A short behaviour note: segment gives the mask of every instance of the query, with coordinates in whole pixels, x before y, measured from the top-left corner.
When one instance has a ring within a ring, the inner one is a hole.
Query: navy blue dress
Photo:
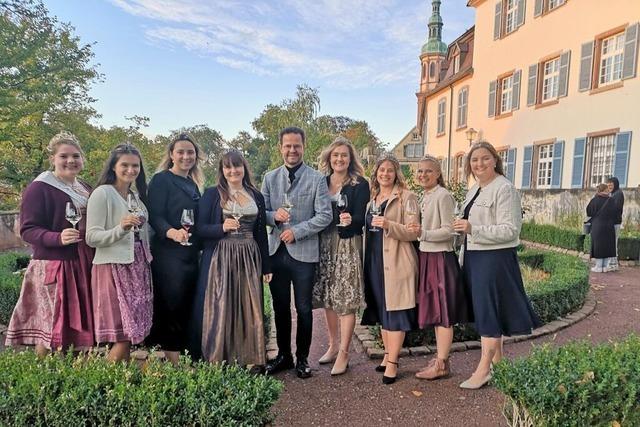
[[[480,336],[498,338],[502,336],[521,335],[531,334],[532,330],[542,325],[538,317],[534,311],[524,289],[517,253],[516,247],[503,249],[487,250],[464,250],[464,273],[466,281],[472,300],[475,319],[475,326]],[[469,212],[480,191],[478,192],[465,209],[463,218],[468,220]]]
[[[366,216],[366,239],[364,272],[365,294],[366,307],[362,317],[362,325],[381,325],[383,329],[390,331],[411,331],[416,323],[415,308],[393,311],[386,310],[384,274],[383,245],[383,231],[374,232],[368,231],[371,227],[372,214],[368,212]],[[381,212],[385,211],[387,200],[381,206]]]

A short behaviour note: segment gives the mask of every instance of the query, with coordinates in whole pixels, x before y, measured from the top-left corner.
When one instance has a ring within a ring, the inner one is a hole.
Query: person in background
[[[453,339],[453,328],[455,324],[472,322],[471,302],[464,287],[458,262],[453,246],[455,237],[452,226],[456,203],[451,193],[445,188],[439,161],[435,157],[427,156],[419,162],[416,174],[418,184],[424,188],[421,213],[422,219],[421,224],[409,224],[408,229],[418,235],[420,243],[419,262],[419,279],[417,295],[417,314],[419,327],[434,326],[437,346],[437,356],[430,361],[426,368],[416,373],[416,378],[432,380],[448,376],[450,372],[449,353]]]
[[[85,212],[91,187],[77,178],[84,166],[84,154],[76,137],[69,132],[61,132],[50,139],[47,149],[52,169],[41,173],[24,191],[20,211],[20,233],[23,240],[31,245],[33,254],[25,273],[20,296],[13,312],[6,334],[6,346],[33,345],[37,354],[42,357],[52,350],[73,348],[77,350],[85,349],[93,345],[93,318],[90,289],[90,275],[93,250],[84,243]]]
[[[472,175],[476,182],[468,191],[464,205],[464,216],[453,223],[454,230],[465,234],[462,253],[464,277],[471,292],[476,329],[481,338],[481,358],[475,371],[470,378],[459,385],[465,389],[479,389],[491,380],[491,365],[501,360],[503,336],[530,334],[541,323],[534,311],[524,289],[517,252],[522,221],[522,207],[519,194],[513,185],[504,175],[502,159],[490,143],[482,141],[472,145],[465,162],[465,171],[467,179]]]
[[[199,245],[191,235],[197,217],[200,188],[204,183],[204,178],[200,167],[201,151],[197,144],[186,134],[179,134],[167,147],[164,157],[149,184],[149,223],[155,232],[152,242],[153,261],[151,265],[153,278],[154,296],[154,310],[153,323],[150,335],[146,341],[148,344],[160,346],[170,361],[177,364],[179,354],[187,348],[187,326],[191,313],[193,300],[198,274]]]
[[[616,256],[608,258],[605,269],[608,271],[615,271],[619,269],[618,256],[618,241],[622,225],[624,202],[624,194],[620,187],[618,177],[610,177],[607,181],[608,190],[612,198],[612,201],[616,209],[616,215],[614,224],[615,232],[615,240]]]
[[[325,174],[334,213],[334,221],[320,235],[320,261],[316,270],[313,292],[314,308],[324,308],[329,338],[329,349],[319,360],[320,364],[335,362],[330,375],[340,375],[346,372],[349,359],[349,348],[355,325],[355,314],[363,304],[362,235],[367,203],[370,197],[369,184],[363,176],[364,170],[353,146],[349,140],[343,137],[338,137],[320,154],[319,169]]]
[[[153,298],[150,263],[152,259],[149,246],[149,228],[147,220],[147,186],[140,152],[131,144],[120,144],[112,150],[94,190],[88,200],[86,243],[96,249],[92,272],[92,293],[96,342],[113,344],[107,355],[109,361],[129,360],[131,344],[140,344],[149,334],[152,322]]]
[[[399,163],[395,158],[389,156],[379,159],[374,167],[371,185],[371,198],[366,223],[368,229],[365,240],[365,252],[364,275],[366,308],[362,317],[362,325],[381,325],[381,332],[385,353],[382,363],[376,367],[376,371],[384,372],[382,380],[383,384],[392,384],[397,380],[398,360],[406,332],[413,329],[415,322],[416,291],[418,278],[418,257],[413,243],[416,239],[416,233],[408,230],[405,225],[419,222],[419,210],[416,195],[408,190]],[[409,206],[413,206],[414,212],[410,212]]]
[[[218,185],[207,189],[200,200],[199,215],[196,229],[198,237],[202,239],[204,247],[193,315],[194,337],[201,345],[202,358],[214,363],[226,362],[254,366],[257,372],[261,372],[265,364],[265,333],[263,321],[263,280],[269,282],[272,276],[267,242],[265,205],[263,196],[252,183],[249,166],[239,151],[229,151],[220,158],[218,169]]]
[[[586,208],[586,214],[590,217],[591,227],[591,246],[590,255],[595,261],[594,265],[590,271],[600,273],[610,271],[607,265],[607,261],[616,257],[616,240],[615,223],[619,214],[616,204],[616,199],[610,195],[606,184],[599,184],[597,187],[597,192],[589,203]]]

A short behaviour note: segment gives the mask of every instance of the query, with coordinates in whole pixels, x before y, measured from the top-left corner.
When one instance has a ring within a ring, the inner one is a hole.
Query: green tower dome
[[[435,54],[446,55],[448,46],[442,41],[442,33],[443,21],[440,15],[440,10],[441,0],[432,0],[432,14],[428,22],[429,34],[427,42],[422,46],[421,53],[424,54]]]

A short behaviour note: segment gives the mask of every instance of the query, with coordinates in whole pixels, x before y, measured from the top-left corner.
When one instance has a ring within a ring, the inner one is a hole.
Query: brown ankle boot
[[[415,374],[416,377],[420,379],[435,380],[435,379],[447,377],[450,373],[450,365],[448,359],[444,360],[442,359],[436,358],[431,360],[427,368]]]

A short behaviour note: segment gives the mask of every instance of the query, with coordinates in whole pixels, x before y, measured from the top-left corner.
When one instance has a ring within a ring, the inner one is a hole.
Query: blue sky
[[[95,107],[102,116],[98,123],[108,126],[126,123],[125,116],[140,115],[151,117],[150,126],[145,132],[151,136],[184,126],[207,124],[230,140],[241,130],[251,131],[251,122],[266,106],[294,96],[296,85],[305,83],[320,90],[321,114],[340,115],[367,121],[383,142],[393,145],[415,124],[420,49],[427,36],[427,21],[431,12],[431,1],[424,0],[45,0],[45,4],[60,20],[72,23],[83,43],[95,43],[93,48],[99,68],[105,79],[95,84],[91,94],[98,99]],[[444,42],[450,42],[473,24],[474,10],[466,7],[466,0],[443,0]]]

